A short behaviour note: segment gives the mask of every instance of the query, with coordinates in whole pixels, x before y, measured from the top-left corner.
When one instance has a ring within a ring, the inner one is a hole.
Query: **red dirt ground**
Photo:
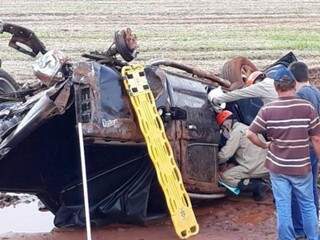
[[[200,232],[197,236],[190,238],[196,240],[222,240],[229,239],[236,240],[275,239],[275,213],[272,201],[272,197],[268,195],[268,198],[262,202],[256,202],[247,197],[223,199],[219,200],[203,202],[195,204],[195,210],[200,227]],[[166,240],[173,239],[178,239],[174,232],[170,219],[167,218],[160,221],[152,222],[145,226],[117,225],[112,225],[97,229],[93,229],[93,240],[109,239],[116,240],[155,240],[162,239]],[[13,239],[18,240],[74,240],[85,239],[85,231],[77,229],[56,229],[49,233],[27,234],[26,233],[20,234],[11,233],[0,235],[0,240],[9,240]]]
[[[108,47],[115,30],[129,25],[137,32],[141,46],[138,60],[144,62],[156,58],[169,58],[196,65],[219,72],[224,62],[236,55],[244,55],[250,57],[258,67],[263,67],[274,62],[277,58],[291,50],[310,65],[318,65],[320,61],[320,48],[317,41],[320,30],[320,1],[312,0],[289,0],[281,1],[275,0],[259,1],[255,0],[241,1],[233,1],[201,0],[197,1],[173,0],[160,1],[148,0],[137,0],[130,4],[123,1],[108,1],[42,0],[0,0],[0,20],[22,25],[35,31],[42,40],[48,45],[48,49],[62,49],[76,61],[82,53],[95,49],[102,50]],[[191,239],[200,240],[241,239],[245,240],[258,239],[275,239],[275,211],[270,197],[265,203],[257,203],[246,198],[220,200],[203,203],[195,209],[200,226],[200,233]],[[170,219],[167,219],[143,226],[115,225],[93,230],[93,240],[107,239],[118,240],[130,239],[137,240],[178,239],[174,232]],[[19,81],[34,80],[30,66],[34,60],[16,52],[7,46],[9,38],[1,35],[0,48],[0,57],[3,61],[3,68]],[[34,234],[0,234],[0,240],[74,240],[85,239],[84,231],[78,230],[59,230],[48,233]],[[297,32],[303,34],[299,49],[291,49],[290,43],[295,42]],[[304,36],[309,34],[314,37],[302,42]],[[260,34],[263,38],[256,37],[256,33]]]

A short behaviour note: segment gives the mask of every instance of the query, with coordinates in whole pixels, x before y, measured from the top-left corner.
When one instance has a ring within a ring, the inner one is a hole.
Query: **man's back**
[[[318,130],[319,119],[314,109],[310,103],[304,100],[293,97],[283,97],[278,100],[268,104],[262,108],[257,117],[250,128],[254,132],[262,132],[266,131],[267,137],[272,141],[267,156],[266,166],[271,172],[293,175],[303,175],[310,171],[309,146],[310,137],[317,128]]]
[[[291,196],[296,196],[298,204],[301,210],[303,231],[307,239],[318,239],[318,224],[317,213],[314,201],[313,182],[309,153],[309,141],[312,140],[316,147],[316,152],[320,153],[318,145],[320,132],[320,124],[318,114],[312,105],[307,101],[296,97],[296,79],[289,70],[286,75],[274,82],[275,88],[279,96],[279,99],[263,107],[260,111],[247,132],[247,136],[255,145],[268,149],[266,166],[269,170],[271,183],[277,211],[277,215],[278,239],[295,239],[296,234],[293,226]],[[266,132],[270,142],[262,142],[258,137],[258,133]]]
[[[320,90],[315,87],[316,86],[311,85],[307,85],[302,87],[296,93],[299,98],[304,99],[310,102],[319,114],[320,114]]]

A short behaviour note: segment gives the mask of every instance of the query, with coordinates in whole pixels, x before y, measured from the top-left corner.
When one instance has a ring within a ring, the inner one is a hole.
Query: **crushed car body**
[[[88,60],[74,63],[57,52],[38,62],[34,68],[35,75],[42,80],[42,85],[29,89],[20,89],[16,86],[10,88],[8,80],[4,85],[0,99],[0,191],[9,192],[29,193],[37,195],[47,208],[55,214],[55,226],[60,227],[85,226],[78,141],[76,123],[82,121],[84,136],[86,157],[91,221],[95,225],[114,223],[129,223],[138,224],[167,214],[167,207],[143,138],[130,102],[123,86],[121,69],[136,57],[137,40],[130,30],[117,31],[112,45],[106,52],[93,52],[82,55]],[[215,113],[207,99],[206,87],[224,86],[227,90],[231,86],[243,87],[242,77],[238,73],[218,75],[172,61],[162,60],[152,62],[145,67],[145,74],[156,101],[156,105],[162,120],[186,189],[192,198],[208,199],[225,197],[225,189],[219,185],[219,169],[217,157],[220,140],[220,130],[215,120]],[[49,53],[43,44],[32,31],[17,25],[1,23],[0,32],[6,32],[13,35],[9,45],[20,51],[33,57],[41,53],[42,57]],[[261,104],[256,98],[236,101],[239,120],[245,123],[252,121]],[[276,67],[288,64],[296,59],[293,54],[289,54],[263,71],[267,73]],[[237,63],[237,68],[250,68],[249,73],[256,70],[251,63],[245,62],[241,64]],[[59,63],[51,68],[51,72],[44,68],[52,62]],[[23,43],[32,50],[23,49],[17,42]],[[229,64],[226,69],[236,65]]]

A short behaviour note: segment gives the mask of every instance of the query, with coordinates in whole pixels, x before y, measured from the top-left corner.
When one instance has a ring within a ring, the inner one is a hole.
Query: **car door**
[[[167,84],[172,106],[184,109],[187,113],[187,119],[184,121],[175,121],[176,127],[176,136],[180,146],[179,161],[181,171],[187,191],[197,193],[213,193],[220,190],[217,185],[218,175],[218,166],[217,159],[218,145],[220,138],[219,129],[215,121],[215,114],[210,108],[210,104],[207,100],[207,95],[205,89],[205,85],[195,79],[169,72],[167,72]]]

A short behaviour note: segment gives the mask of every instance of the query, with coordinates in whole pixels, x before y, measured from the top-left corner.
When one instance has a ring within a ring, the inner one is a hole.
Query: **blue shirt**
[[[311,85],[307,85],[300,88],[300,90],[295,94],[300,98],[309,101],[316,110],[319,116],[320,114],[320,90],[318,90],[315,86]]]
[[[296,95],[300,98],[309,101],[315,109],[317,112],[319,116],[320,114],[320,90],[315,87],[316,86],[311,85],[307,85],[302,87],[301,87],[297,93],[296,91]],[[313,151],[314,153],[314,149],[311,143],[310,146],[310,151]]]

